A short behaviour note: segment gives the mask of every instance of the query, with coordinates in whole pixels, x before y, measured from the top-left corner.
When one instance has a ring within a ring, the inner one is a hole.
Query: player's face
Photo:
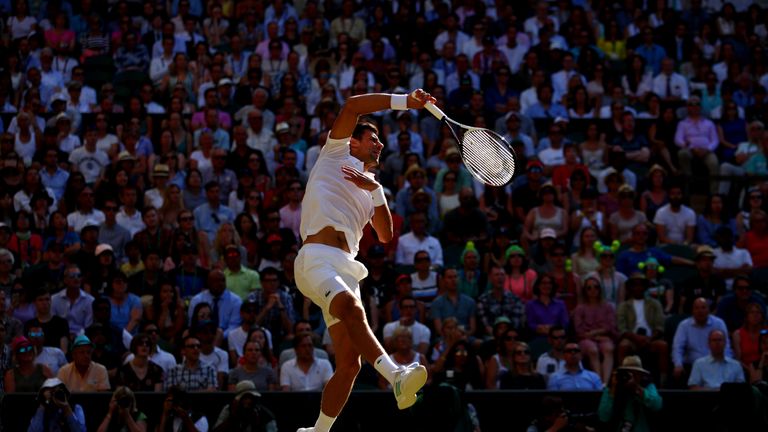
[[[379,139],[376,133],[369,131],[365,131],[360,141],[360,153],[362,161],[367,165],[373,163],[378,163],[384,147],[383,143]]]

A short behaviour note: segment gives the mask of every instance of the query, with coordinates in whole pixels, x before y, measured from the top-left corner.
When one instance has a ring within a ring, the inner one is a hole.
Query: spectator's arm
[[[720,141],[717,132],[715,125],[710,120],[705,120],[707,127],[707,149],[713,152],[716,150]]]
[[[702,390],[706,389],[701,385],[704,383],[701,373],[701,369],[698,365],[701,363],[695,362],[692,369],[687,383],[690,390]]]
[[[601,422],[606,423],[610,421],[613,415],[613,408],[614,400],[609,388],[607,387],[603,390],[598,409],[598,416]]]
[[[644,388],[642,396],[642,401],[643,405],[652,411],[660,411],[662,407],[662,399],[657,390],[654,384],[650,383],[647,387]]]
[[[673,340],[672,353],[672,360],[675,367],[682,367],[683,365],[685,348],[687,344],[687,335],[686,331],[684,327],[678,326],[678,327]]]
[[[682,120],[677,126],[674,139],[675,144],[679,147],[683,148],[687,148],[687,141],[685,131],[686,120]]]

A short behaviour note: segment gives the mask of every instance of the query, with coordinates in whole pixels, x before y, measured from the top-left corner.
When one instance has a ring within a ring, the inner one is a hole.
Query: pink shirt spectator
[[[719,141],[716,128],[713,122],[705,118],[692,119],[689,117],[680,122],[677,127],[675,137],[675,142],[678,147],[692,149],[705,149],[713,152],[717,148]]]
[[[617,335],[615,310],[612,304],[605,302],[598,305],[579,304],[573,311],[573,317],[576,334],[582,339],[586,334],[593,330],[600,329],[605,329],[609,332],[608,336],[614,339]]]
[[[513,278],[508,275],[505,280],[504,289],[520,298],[525,303],[533,298],[533,286],[538,274],[533,269],[527,269],[521,277]]]

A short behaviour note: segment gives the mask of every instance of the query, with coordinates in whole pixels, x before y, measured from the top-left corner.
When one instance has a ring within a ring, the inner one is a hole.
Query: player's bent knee
[[[361,321],[365,319],[365,312],[356,296],[350,292],[341,292],[335,296],[331,302],[330,309],[331,314],[343,321],[353,320],[357,321]]]

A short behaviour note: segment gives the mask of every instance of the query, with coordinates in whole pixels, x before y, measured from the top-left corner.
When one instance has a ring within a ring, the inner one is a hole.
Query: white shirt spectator
[[[678,73],[673,73],[668,76],[662,73],[661,73],[653,79],[653,92],[658,95],[663,99],[669,97],[678,97],[686,101],[689,97],[689,88],[687,79]],[[667,94],[667,80],[669,79],[670,94]]]
[[[452,38],[447,31],[443,31],[435,38],[434,43],[434,48],[437,53],[441,53],[445,43],[453,39],[454,42],[457,50],[461,49],[463,46],[470,38],[467,34],[458,30],[454,38]]]
[[[214,347],[214,350],[209,354],[200,353],[200,361],[208,364],[214,368],[217,373],[229,373],[228,355],[226,351],[218,347]]]
[[[538,156],[541,162],[546,166],[556,166],[565,164],[564,154],[562,147],[558,149],[547,148],[539,152]]]
[[[69,162],[76,167],[78,171],[84,175],[86,183],[92,184],[96,182],[105,168],[111,163],[108,155],[97,147],[94,152],[88,151],[85,146],[81,146],[72,151],[69,157]]]
[[[536,372],[542,375],[547,379],[555,373],[565,371],[565,361],[562,359],[558,360],[550,356],[548,352],[543,354],[538,358],[536,366]]]
[[[520,96],[520,112],[527,112],[529,108],[539,103],[537,92],[537,89],[534,87],[530,87],[522,92]]]
[[[399,320],[385,324],[382,333],[384,339],[392,338],[394,333],[397,328],[402,326],[408,328],[411,332],[412,335],[413,349],[419,352],[419,345],[424,344],[428,347],[430,343],[431,333],[428,327],[416,320],[411,326],[405,326],[401,324]]]
[[[65,355],[60,348],[43,346],[40,351],[35,360],[35,364],[39,364],[47,366],[50,368],[54,376],[58,374],[59,369],[68,363]]]
[[[120,210],[116,216],[116,222],[121,226],[126,229],[130,232],[132,237],[137,233],[141,231],[146,228],[146,227],[142,219],[142,214],[137,209],[133,215],[128,215],[122,206]]]
[[[400,237],[397,248],[396,253],[395,263],[399,265],[414,265],[414,257],[417,252],[423,250],[428,252],[433,264],[439,266],[443,266],[443,250],[438,239],[432,236],[428,235],[422,239],[417,238],[412,231]]]
[[[696,227],[696,214],[692,209],[682,204],[680,208],[677,212],[672,210],[670,204],[666,204],[658,210],[654,218],[654,224],[665,226],[667,236],[673,243],[682,244],[685,240],[685,233],[687,227]]]
[[[289,387],[289,391],[320,391],[329,380],[333,374],[333,369],[329,360],[314,358],[313,362],[306,374],[298,367],[296,358],[287,361],[282,367],[280,371],[280,385]]]
[[[95,209],[88,213],[84,213],[77,211],[70,213],[67,217],[67,223],[77,234],[87,225],[93,224],[98,226],[105,222],[105,218],[104,213],[99,210]]]
[[[244,330],[242,326],[240,326],[235,329],[229,332],[227,339],[229,349],[235,351],[240,358],[243,354],[243,347],[245,343],[247,336],[248,332]],[[262,327],[260,328],[265,331],[268,348],[273,349],[271,332],[267,329]]]

